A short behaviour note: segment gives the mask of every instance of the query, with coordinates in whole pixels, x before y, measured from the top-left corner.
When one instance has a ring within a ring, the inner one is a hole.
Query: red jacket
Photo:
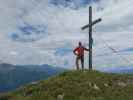
[[[73,52],[74,52],[75,55],[80,56],[84,56],[84,51],[88,51],[90,50],[82,46],[80,47],[75,48]]]

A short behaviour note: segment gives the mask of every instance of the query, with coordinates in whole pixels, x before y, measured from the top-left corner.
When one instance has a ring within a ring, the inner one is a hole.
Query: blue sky
[[[9,37],[10,35],[9,39],[10,38],[14,41],[27,42],[33,42],[38,40],[45,37],[44,36],[46,37],[48,34],[47,30],[47,26],[45,25],[27,25],[27,24],[23,26],[18,26],[17,30],[18,29],[17,31],[19,32],[15,32],[11,33],[13,32],[9,33]]]
[[[14,64],[47,64],[55,66],[59,66],[67,68],[74,68],[75,64],[75,57],[71,51],[77,46],[78,41],[82,41],[86,47],[88,43],[88,37],[87,30],[83,31],[81,29],[82,25],[88,24],[88,8],[90,5],[93,6],[93,20],[100,17],[103,19],[102,22],[93,27],[93,33],[94,43],[93,48],[94,52],[93,56],[94,64],[95,68],[100,68],[100,69],[117,66],[131,66],[133,59],[133,49],[132,51],[133,45],[133,15],[132,11],[133,7],[133,0],[74,0],[11,0],[1,0],[0,3],[0,36],[0,59],[1,63],[4,62]],[[109,45],[117,50],[119,54],[115,54],[106,46],[105,41]],[[129,64],[121,58],[123,57],[127,59],[131,62]],[[85,59],[86,58],[85,64],[87,67],[87,60],[88,53],[86,53]]]

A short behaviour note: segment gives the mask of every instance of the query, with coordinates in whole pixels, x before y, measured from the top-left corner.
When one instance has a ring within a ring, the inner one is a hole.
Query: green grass
[[[47,80],[38,82],[37,84],[30,84],[17,90],[10,93],[5,94],[0,96],[0,100],[57,100],[57,96],[61,94],[64,94],[64,99],[62,100],[133,100],[133,75],[123,74],[111,74],[94,71],[83,71],[85,72],[79,71],[67,71],[69,72],[65,72],[57,76],[50,78]],[[95,89],[94,87],[95,83],[99,89]]]

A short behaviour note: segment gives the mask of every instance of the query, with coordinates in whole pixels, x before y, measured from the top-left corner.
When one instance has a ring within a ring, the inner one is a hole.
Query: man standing
[[[79,42],[79,46],[75,48],[73,52],[76,56],[76,66],[78,71],[79,69],[79,59],[81,62],[82,70],[84,70],[84,51],[88,51],[90,50],[86,48],[81,44],[83,43]]]

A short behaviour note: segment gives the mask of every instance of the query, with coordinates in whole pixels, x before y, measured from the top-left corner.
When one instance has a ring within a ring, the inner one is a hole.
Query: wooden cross
[[[92,8],[90,5],[89,10],[89,24],[86,25],[81,28],[83,30],[87,28],[89,28],[89,51],[90,49],[89,54],[89,70],[92,70],[92,46],[93,42],[92,35],[92,28],[93,26],[103,20],[100,18],[94,21],[92,21]]]

